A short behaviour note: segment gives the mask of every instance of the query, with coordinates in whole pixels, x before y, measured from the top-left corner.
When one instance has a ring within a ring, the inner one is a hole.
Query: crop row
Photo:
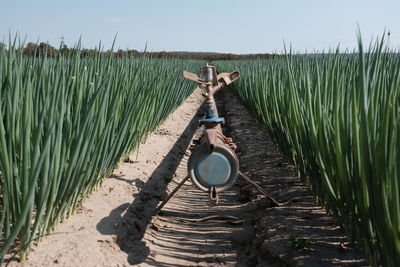
[[[81,57],[80,49],[75,49],[68,58],[59,53],[55,58],[47,58],[44,54],[26,57],[21,48],[11,44],[9,50],[0,50],[0,261],[7,252],[19,251],[23,260],[33,243],[54,229],[57,224],[69,216],[84,198],[100,185],[104,178],[110,175],[119,160],[137,147],[145,136],[156,128],[193,90],[193,85],[179,77],[182,69],[194,70],[198,68],[199,63],[194,61],[155,59],[144,56],[137,58],[126,57],[116,58],[99,53],[90,57]]]
[[[308,56],[300,56],[289,55],[284,59],[225,62],[216,62],[220,69],[240,69],[241,77],[234,85],[235,92],[240,98],[259,119],[287,157],[295,163],[300,177],[311,185],[312,189],[323,205],[340,219],[350,238],[362,248],[373,265],[400,266],[400,75],[400,58],[398,53],[384,49],[383,40],[364,52],[360,40],[358,53],[342,53]]]

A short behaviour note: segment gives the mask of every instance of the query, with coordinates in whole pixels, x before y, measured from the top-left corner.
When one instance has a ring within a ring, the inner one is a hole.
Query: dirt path
[[[207,194],[196,190],[188,181],[168,203],[158,216],[152,217],[156,207],[187,173],[186,166],[189,154],[187,148],[193,138],[197,138],[200,132],[196,125],[203,111],[197,112],[203,99],[198,90],[188,98],[140,148],[137,163],[122,163],[111,178],[106,180],[102,188],[85,201],[77,213],[58,226],[55,232],[40,243],[29,256],[29,260],[24,263],[11,262],[11,266],[229,266],[361,266],[366,263],[353,249],[347,246],[346,239],[340,229],[326,213],[316,203],[309,190],[301,185],[295,177],[292,167],[286,163],[259,125],[231,93],[226,90],[218,96],[220,112],[224,113],[227,122],[224,130],[227,136],[232,136],[238,145],[238,153],[242,170],[280,201],[289,203],[283,207],[273,208],[270,202],[241,180],[230,190],[220,195],[220,205],[209,208]],[[295,249],[302,244],[304,249]],[[136,153],[130,158],[136,160]]]

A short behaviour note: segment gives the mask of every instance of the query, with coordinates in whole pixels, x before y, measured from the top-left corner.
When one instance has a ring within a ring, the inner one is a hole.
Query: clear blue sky
[[[8,32],[17,33],[28,41],[43,41],[57,47],[60,43],[60,37],[63,36],[67,45],[72,46],[81,36],[84,47],[93,48],[101,41],[108,49],[117,31],[116,48],[143,50],[147,41],[149,51],[198,51],[240,53],[261,53],[282,52],[284,41],[299,52],[319,50],[333,48],[340,43],[342,47],[355,48],[357,25],[359,25],[364,39],[367,43],[374,37],[381,36],[385,28],[390,31],[390,45],[397,48],[400,43],[400,0],[274,0],[202,0],[116,0],[112,1],[96,0],[37,0],[31,1],[11,0],[0,3],[0,38],[8,42]]]

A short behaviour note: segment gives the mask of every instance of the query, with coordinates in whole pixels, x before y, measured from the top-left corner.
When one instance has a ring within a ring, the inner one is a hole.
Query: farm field
[[[180,76],[183,69],[195,72],[206,63],[200,60],[160,58],[145,55],[114,57],[112,53],[81,56],[79,48],[68,55],[57,54],[54,58],[42,55],[26,56],[15,46],[0,52],[0,177],[0,258],[13,266],[80,265],[84,259],[86,266],[121,266],[138,264],[142,266],[207,266],[217,264],[223,266],[367,266],[397,266],[400,262],[400,193],[398,160],[400,151],[400,60],[396,52],[385,50],[383,43],[378,43],[367,52],[305,56],[287,55],[275,58],[213,62],[220,72],[240,69],[241,77],[231,86],[216,95],[219,112],[227,119],[223,131],[233,137],[237,145],[241,169],[284,205],[277,207],[240,180],[228,191],[220,195],[221,203],[213,208],[207,205],[208,194],[197,190],[188,182],[158,215],[154,214],[158,204],[185,176],[190,143],[199,133],[197,122],[202,113],[200,90]],[[96,203],[106,202],[109,197],[111,202],[103,208]],[[241,101],[254,117],[248,114]],[[360,41],[359,51],[364,51]],[[92,248],[95,253],[89,257]]]
[[[271,266],[282,264],[294,264],[302,266],[317,266],[331,263],[336,266],[366,266],[365,260],[354,248],[350,247],[344,234],[326,212],[315,202],[311,192],[296,179],[293,169],[284,159],[258,123],[229,91],[222,92],[218,97],[218,107],[227,120],[225,130],[236,139],[241,148],[240,155],[243,171],[254,174],[253,178],[280,201],[294,200],[288,205],[277,209],[272,208],[270,202],[241,180],[229,191],[221,195],[221,203],[213,208],[207,206],[208,195],[197,190],[188,182],[167,205],[159,215],[152,217],[160,195],[170,192],[185,175],[188,156],[186,146],[201,133],[196,125],[203,112],[201,90],[196,90],[140,147],[138,155],[134,153],[130,156],[134,160],[138,157],[139,162],[121,163],[110,178],[79,207],[77,213],[58,226],[54,233],[46,238],[28,255],[29,260],[23,263],[11,262],[10,266],[71,266],[75,265],[90,266],[122,266],[126,265],[151,266],[204,266],[217,264],[221,266]],[[287,244],[290,238],[296,236],[313,241],[308,250],[297,250]],[[137,241],[121,250],[121,243],[129,245],[129,236],[134,236]],[[265,242],[267,234],[271,237]],[[264,147],[259,149],[260,142]],[[144,228],[141,232],[138,225]]]

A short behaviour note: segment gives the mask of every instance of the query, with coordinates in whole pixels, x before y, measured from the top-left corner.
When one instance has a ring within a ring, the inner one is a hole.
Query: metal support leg
[[[276,206],[281,206],[285,204],[279,202],[272,197],[258,185],[253,181],[246,175],[239,171],[239,175],[244,178],[247,182],[254,186],[256,189],[266,197],[270,199]]]
[[[209,195],[209,204],[210,206],[214,206],[218,204],[219,200],[218,194],[214,185],[210,190]]]
[[[188,174],[176,187],[167,197],[157,208],[155,214],[156,216],[159,213],[164,206],[170,199],[183,185],[190,177]]]

